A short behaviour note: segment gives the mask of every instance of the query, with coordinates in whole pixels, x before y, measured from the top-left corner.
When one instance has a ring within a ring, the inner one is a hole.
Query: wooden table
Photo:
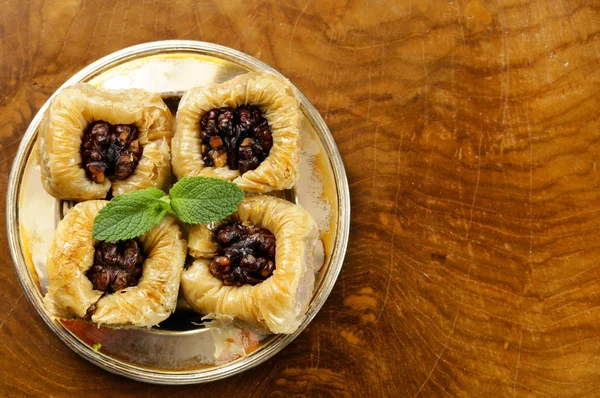
[[[504,396],[600,396],[600,0],[387,0],[359,2],[201,1],[7,1],[3,2],[0,13],[0,191],[3,198],[12,161],[26,127],[42,104],[66,79],[93,60],[126,46],[161,39],[196,39],[227,45],[259,58],[288,76],[320,110],[336,139],[348,172],[352,197],[352,230],[345,264],[330,299],[305,332],[275,358],[243,374],[211,384],[182,387],[151,386],[121,378],[97,368],[74,354],[49,331],[24,297],[13,270],[3,227],[0,231],[0,395],[15,396],[212,396]],[[5,225],[5,206],[1,206],[0,224]]]

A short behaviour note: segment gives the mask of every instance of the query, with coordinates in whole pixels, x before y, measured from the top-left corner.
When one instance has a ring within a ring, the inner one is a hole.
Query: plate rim
[[[267,71],[287,79],[285,76],[267,64],[243,52],[224,46],[208,42],[187,40],[164,40],[144,43],[125,48],[107,55],[91,63],[72,76],[53,93],[38,111],[28,126],[13,160],[8,181],[6,200],[6,224],[8,243],[15,272],[25,295],[38,314],[55,335],[72,350],[88,361],[112,373],[147,383],[174,385],[203,383],[217,380],[235,375],[258,365],[273,357],[296,338],[308,325],[320,310],[329,296],[341,270],[347,249],[350,226],[350,194],[346,172],[334,138],[322,117],[305,95],[297,89],[301,106],[315,126],[315,130],[321,139],[329,161],[337,187],[338,203],[331,204],[338,207],[338,216],[335,241],[330,262],[330,267],[313,299],[313,303],[297,331],[288,335],[276,335],[272,343],[253,354],[213,368],[189,371],[176,371],[154,370],[129,364],[92,350],[47,315],[44,309],[40,293],[28,283],[31,277],[29,268],[22,257],[22,248],[20,242],[20,229],[17,223],[19,209],[18,200],[20,183],[19,179],[27,163],[27,156],[33,148],[37,131],[42,118],[52,99],[63,88],[94,77],[111,68],[135,58],[169,52],[181,52],[202,53],[240,64],[248,68]]]

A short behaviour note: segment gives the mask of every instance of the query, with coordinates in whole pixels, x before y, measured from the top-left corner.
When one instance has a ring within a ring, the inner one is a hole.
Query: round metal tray
[[[142,381],[163,384],[187,384],[211,381],[237,374],[269,359],[297,337],[319,311],[332,289],[342,265],[347,245],[350,219],[349,189],[343,164],[332,136],[318,112],[305,96],[300,93],[302,119],[302,148],[300,178],[293,190],[278,194],[304,206],[317,221],[321,234],[320,270],[317,276],[314,293],[307,315],[295,334],[263,336],[239,329],[201,322],[199,315],[192,312],[181,299],[176,312],[158,327],[147,329],[98,327],[79,320],[52,320],[42,303],[47,289],[45,258],[57,224],[70,204],[53,198],[44,191],[41,183],[35,145],[38,127],[49,102],[36,114],[23,138],[14,161],[8,185],[7,204],[7,227],[10,249],[18,278],[27,297],[35,309],[50,328],[67,346],[91,362],[111,372]],[[120,89],[136,87],[161,93],[173,111],[182,92],[192,87],[213,82],[221,82],[248,71],[266,71],[281,75],[269,66],[239,51],[210,43],[176,40],[148,43],[127,48],[107,56],[86,67],[67,81],[61,88],[80,82],[86,82],[103,88]]]

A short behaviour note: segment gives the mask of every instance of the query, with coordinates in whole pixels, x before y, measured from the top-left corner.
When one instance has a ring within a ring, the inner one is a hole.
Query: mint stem
[[[159,200],[164,202],[169,205],[169,211],[170,209],[170,204],[171,200],[169,196],[167,195],[166,195],[159,199]]]
[[[168,195],[163,191],[155,187],[148,188],[117,196],[101,209],[94,222],[92,234],[95,239],[105,241],[115,241],[131,239],[145,233],[160,222],[169,213],[173,214],[182,221],[191,224],[203,224],[222,219],[236,211],[244,196],[243,191],[234,183],[220,179],[201,177],[188,177],[180,180],[172,187]]]

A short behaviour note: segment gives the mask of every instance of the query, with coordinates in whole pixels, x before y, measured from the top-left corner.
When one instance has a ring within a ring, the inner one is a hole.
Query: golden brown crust
[[[37,143],[43,184],[47,192],[59,199],[87,200],[104,198],[112,185],[108,179],[101,183],[96,183],[89,178],[82,166],[82,159],[80,149],[84,131],[92,121],[103,120],[112,124],[134,124],[138,128],[140,144],[144,147],[142,157],[133,174],[125,180],[115,182],[117,194],[152,186],[163,188],[170,182],[170,157],[168,149],[172,133],[172,118],[169,110],[159,95],[139,89],[132,89],[117,91],[105,90],[84,83],[62,89],[52,101],[41,123]],[[154,174],[154,180],[147,177]]]
[[[215,229],[204,224],[188,225],[188,247],[190,255],[195,258],[212,258],[217,246],[213,238],[213,230]],[[218,223],[214,223],[212,224],[218,225]]]
[[[238,76],[222,84],[215,84],[204,87],[196,87],[188,90],[181,100],[177,114],[175,135],[173,141],[172,161],[173,171],[177,178],[199,175],[226,179],[234,182],[247,191],[264,193],[274,190],[289,189],[294,185],[298,177],[300,157],[300,112],[295,90],[286,80],[270,74],[253,72]],[[273,139],[273,146],[267,158],[255,169],[240,175],[239,170],[232,170],[227,167],[204,167],[200,150],[201,142],[199,131],[200,120],[207,111],[220,107],[237,107],[244,104],[259,106],[269,124]]]
[[[108,202],[100,200],[82,202],[73,207],[59,224],[47,259],[47,267],[49,282],[49,289],[44,301],[52,316],[56,318],[82,318],[93,303],[98,307],[91,318],[94,323],[122,326],[132,326],[149,327],[159,323],[168,317],[175,308],[186,254],[186,245],[175,219],[170,216],[164,219],[161,223],[139,238],[146,256],[143,266],[143,274],[137,286],[129,287],[103,297],[103,292],[94,289],[92,284],[85,274],[93,263],[96,242],[92,237],[93,222],[97,214]]]
[[[210,259],[199,258],[182,275],[182,292],[187,303],[198,311],[213,318],[232,318],[259,331],[269,333],[293,333],[299,326],[306,312],[314,286],[314,263],[313,252],[318,235],[316,223],[308,213],[299,206],[283,200],[265,196],[253,196],[245,199],[239,207],[237,215],[241,221],[269,229],[276,236],[276,269],[271,277],[256,285],[225,286],[221,280],[213,276],[209,270]],[[190,237],[190,241],[206,239],[204,234],[200,237]]]

